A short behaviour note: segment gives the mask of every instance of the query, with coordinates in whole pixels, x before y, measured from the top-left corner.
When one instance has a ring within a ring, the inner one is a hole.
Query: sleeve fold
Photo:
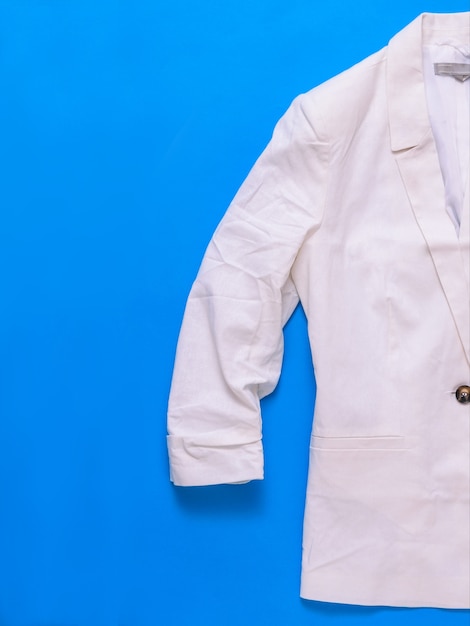
[[[171,478],[177,485],[197,485],[242,482],[263,478],[263,459],[260,399],[275,389],[281,370],[283,351],[283,327],[299,301],[290,271],[302,244],[320,227],[326,190],[328,144],[306,112],[312,107],[306,95],[296,99],[276,127],[272,139],[238,192],[210,242],[188,299],[178,342],[168,410],[168,444]]]

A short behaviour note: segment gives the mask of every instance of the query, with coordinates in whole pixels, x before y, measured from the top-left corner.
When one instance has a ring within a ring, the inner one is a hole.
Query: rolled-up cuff
[[[232,483],[240,483],[264,479],[264,465],[262,441],[260,436],[253,440],[235,440],[219,435],[210,435],[183,437],[168,434],[167,440],[170,463],[170,478],[175,485],[184,486],[197,486]]]

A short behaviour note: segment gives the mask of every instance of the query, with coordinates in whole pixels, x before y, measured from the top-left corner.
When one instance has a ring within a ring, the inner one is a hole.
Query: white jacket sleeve
[[[283,327],[299,300],[289,272],[305,239],[319,227],[325,200],[328,153],[327,143],[308,113],[308,94],[297,98],[276,126],[272,139],[238,192],[210,242],[188,300],[178,343],[169,403],[168,422],[168,443],[171,479],[177,485],[202,485],[242,482],[263,478],[263,459],[260,399],[275,389],[280,373],[283,351]]]

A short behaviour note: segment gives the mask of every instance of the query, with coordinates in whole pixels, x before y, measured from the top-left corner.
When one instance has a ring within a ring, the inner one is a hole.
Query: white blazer
[[[299,300],[306,313],[317,387],[304,527],[301,597],[350,604],[470,608],[470,448],[469,143],[469,81],[451,75],[457,69],[466,74],[470,60],[470,13],[454,14],[423,14],[391,39],[387,47],[315,89],[295,99],[214,234],[188,300],[178,346],[168,416],[168,442],[172,481],[179,486],[250,481],[263,478],[263,462],[260,399],[275,388],[280,372],[283,349],[283,327]]]

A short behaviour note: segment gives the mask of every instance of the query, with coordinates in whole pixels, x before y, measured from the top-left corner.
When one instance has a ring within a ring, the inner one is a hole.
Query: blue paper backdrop
[[[322,3],[305,0],[68,0],[0,0],[0,626],[301,626],[305,624],[377,624],[469,625],[469,611],[348,607],[304,601],[298,597],[303,506],[314,387],[303,313],[298,309],[287,326],[285,364],[279,389],[263,403],[266,480],[243,486],[177,489],[168,480],[165,413],[175,347],[185,300],[209,237],[238,187],[269,138],[274,124],[294,97],[386,45],[389,38],[423,11],[447,12],[468,10],[468,0],[341,1]]]

